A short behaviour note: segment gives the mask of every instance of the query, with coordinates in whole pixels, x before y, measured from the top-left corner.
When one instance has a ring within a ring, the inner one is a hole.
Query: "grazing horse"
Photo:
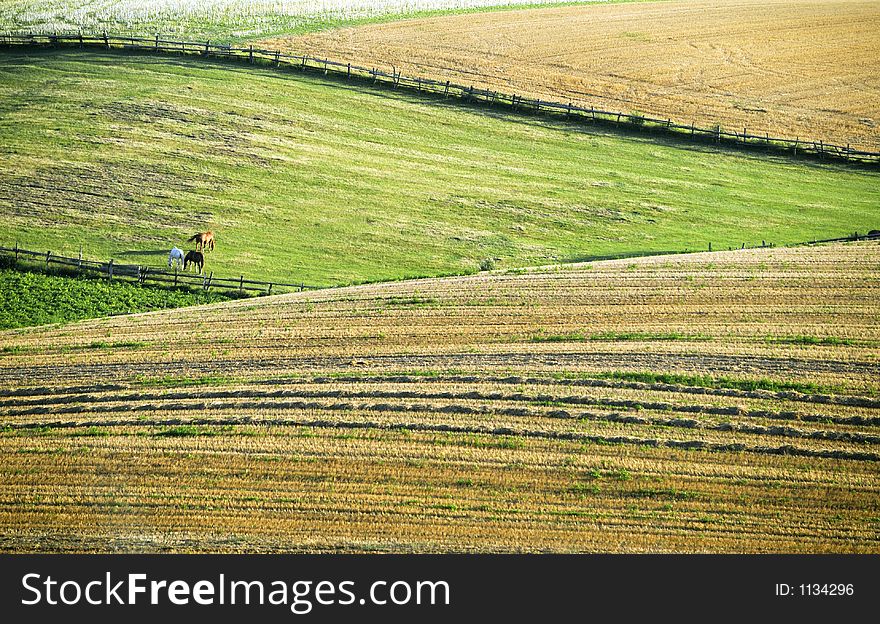
[[[171,251],[169,255],[168,262],[168,266],[171,267],[176,263],[179,267],[183,264],[184,260],[184,252],[175,246],[174,246]]]
[[[197,234],[189,238],[187,242],[195,242],[197,249],[204,250],[210,248],[213,252],[214,248],[214,235],[212,231],[205,231]]]
[[[198,268],[198,273],[201,274],[203,269],[204,263],[204,257],[202,253],[198,251],[188,251],[185,257],[183,267],[185,272],[190,264],[192,264]]]

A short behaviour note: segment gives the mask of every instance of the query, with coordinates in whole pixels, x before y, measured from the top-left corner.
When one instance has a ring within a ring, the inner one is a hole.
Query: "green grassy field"
[[[64,323],[84,319],[187,306],[229,300],[230,296],[221,293],[189,291],[152,287],[117,281],[110,283],[104,280],[45,274],[11,269],[5,263],[0,266],[0,330],[52,323]]]
[[[739,247],[742,242],[782,244],[876,228],[880,186],[877,173],[664,143],[655,137],[625,136],[534,118],[504,116],[500,113],[291,73],[190,59],[83,52],[16,52],[0,56],[0,243],[75,253],[82,244],[87,257],[156,265],[164,263],[168,249],[199,230],[214,229],[219,246],[208,258],[208,269],[224,274],[323,285],[475,271],[488,258],[501,268],[580,260],[600,255],[672,250]]]

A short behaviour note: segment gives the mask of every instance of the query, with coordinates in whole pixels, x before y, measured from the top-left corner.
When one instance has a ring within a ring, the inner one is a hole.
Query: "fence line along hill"
[[[536,93],[530,84],[524,91],[527,95],[502,91],[495,85],[472,79],[467,83],[454,82],[445,75],[428,72],[430,77],[403,74],[394,63],[390,63],[391,72],[342,60],[305,54],[285,54],[278,47],[288,47],[284,40],[268,42],[281,45],[272,49],[213,44],[209,41],[202,42],[167,40],[157,35],[153,38],[101,35],[71,34],[0,34],[0,46],[72,46],[135,51],[162,54],[167,53],[244,60],[252,64],[258,62],[305,71],[316,71],[348,79],[365,79],[374,85],[379,84],[415,92],[455,98],[464,102],[498,107],[526,114],[543,114],[593,124],[611,125],[628,131],[635,128],[661,133],[678,139],[775,152],[788,152],[792,155],[860,163],[880,164],[880,152],[861,149],[849,143],[841,144],[820,139],[781,137],[746,127],[730,129],[717,122],[710,127],[691,122],[684,124],[669,117],[659,117],[632,110],[627,112],[593,104],[573,103],[579,99],[560,91]]]
[[[215,277],[213,271],[203,271],[197,274],[193,269],[185,271],[176,263],[168,269],[147,265],[137,265],[114,262],[113,258],[106,262],[84,259],[81,254],[76,257],[54,254],[50,251],[42,252],[21,248],[16,244],[12,247],[0,246],[0,255],[12,260],[16,263],[20,261],[26,266],[38,265],[48,270],[54,267],[60,267],[70,272],[86,275],[97,275],[109,280],[118,279],[132,280],[142,284],[156,284],[164,286],[198,288],[208,291],[212,288],[224,290],[235,290],[242,294],[246,292],[266,294],[296,290],[300,291],[319,288],[301,283],[296,284],[245,279],[244,274],[237,277]]]
[[[326,551],[793,552],[880,552],[877,527],[880,453],[880,365],[877,361],[880,244],[868,241],[787,249],[764,249],[599,262],[574,267],[321,290],[199,308],[0,333],[0,448],[4,457],[0,548],[7,551]]]
[[[447,80],[534,98],[569,100],[581,106],[643,114],[707,128],[720,124],[724,130],[829,142],[869,151],[880,150],[880,78],[875,70],[880,51],[880,3],[855,0],[746,0],[734,3],[714,0],[620,3],[427,18],[339,29],[291,37],[277,37],[261,41],[262,46],[383,68],[393,67],[404,74]]]

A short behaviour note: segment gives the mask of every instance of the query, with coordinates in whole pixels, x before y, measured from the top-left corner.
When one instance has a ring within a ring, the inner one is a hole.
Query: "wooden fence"
[[[801,244],[808,245],[838,242],[849,242],[875,240],[880,241],[880,231],[876,230],[873,230],[866,234],[860,234],[856,232],[848,236],[828,239],[814,240],[809,241]]]
[[[297,284],[248,280],[242,275],[237,278],[227,278],[215,277],[213,273],[197,275],[179,271],[176,267],[172,270],[165,270],[143,265],[120,264],[111,259],[107,262],[92,261],[83,259],[81,254],[75,258],[54,254],[50,251],[40,252],[20,248],[17,243],[13,248],[0,246],[0,253],[14,258],[17,264],[20,260],[45,265],[47,270],[53,263],[76,271],[95,273],[105,276],[108,280],[121,279],[136,281],[141,284],[151,282],[165,286],[194,288],[208,290],[212,288],[238,292],[242,294],[249,292],[268,294],[275,292],[301,291],[322,288],[301,283]]]
[[[402,75],[316,57],[288,55],[277,50],[214,44],[207,42],[185,42],[163,39],[158,35],[152,38],[111,36],[106,33],[99,35],[76,34],[0,34],[0,46],[98,47],[109,50],[126,50],[156,53],[169,53],[228,59],[307,71],[315,71],[349,80],[355,79],[426,94],[457,98],[465,102],[509,109],[515,112],[559,116],[575,121],[610,124],[663,133],[688,140],[787,153],[815,158],[880,165],[880,152],[862,151],[846,146],[814,141],[774,137],[751,133],[744,127],[741,132],[724,130],[721,126],[709,128],[678,124],[671,120],[585,107],[553,100],[536,99],[443,81]]]
[[[96,273],[105,276],[108,280],[123,279],[135,281],[141,284],[152,282],[165,286],[194,288],[206,290],[213,288],[242,293],[255,292],[267,294],[294,291],[317,290],[325,287],[311,285],[248,280],[242,275],[237,278],[227,278],[215,277],[213,273],[197,275],[179,271],[176,267],[171,271],[143,265],[117,264],[112,258],[107,263],[82,259],[82,254],[75,258],[54,254],[50,251],[41,252],[20,248],[17,243],[12,248],[0,246],[0,253],[14,258],[15,262],[24,261],[42,265],[48,270],[53,263],[75,271]],[[840,242],[850,242],[870,240],[880,241],[880,233],[873,229],[871,233],[863,234],[856,233],[843,237],[808,241],[790,246]],[[688,249],[681,251],[668,251],[648,252],[640,255],[671,255],[695,253],[702,251],[697,249]],[[774,247],[773,243],[762,241],[760,245],[748,245],[744,242],[739,249],[750,249]],[[591,260],[613,259],[632,257],[627,255],[611,255],[602,257],[596,257]],[[713,252],[712,243],[708,243],[708,251]],[[715,248],[714,251],[722,251],[723,248]]]

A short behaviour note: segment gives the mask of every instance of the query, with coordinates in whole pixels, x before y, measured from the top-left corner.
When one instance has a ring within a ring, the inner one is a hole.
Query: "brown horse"
[[[190,264],[192,264],[198,268],[198,273],[201,274],[203,270],[204,264],[204,257],[202,253],[198,251],[194,251],[190,250],[192,251],[188,251],[184,259],[184,263],[183,267],[185,272]]]
[[[197,249],[204,250],[210,248],[213,252],[214,248],[214,235],[212,231],[208,231],[199,233],[189,238],[187,242],[195,242]]]

